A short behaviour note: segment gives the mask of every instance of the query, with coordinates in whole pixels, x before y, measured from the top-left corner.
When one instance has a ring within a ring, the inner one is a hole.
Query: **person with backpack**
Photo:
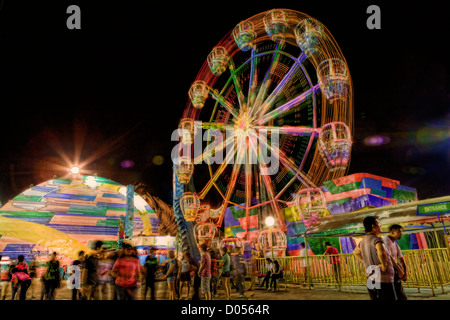
[[[56,288],[59,288],[60,284],[60,264],[57,258],[57,253],[53,252],[51,258],[47,263],[47,270],[43,278],[45,290],[43,292],[41,296],[41,300],[45,299],[44,298],[44,294],[48,301],[49,300],[54,300],[55,296],[55,292]]]
[[[20,287],[20,300],[26,300],[26,293],[28,289],[31,284],[31,278],[28,274],[28,269],[27,265],[24,261],[24,256],[19,254],[18,259],[18,264],[13,268],[11,282],[13,283],[12,300],[15,300],[15,296],[17,291]]]

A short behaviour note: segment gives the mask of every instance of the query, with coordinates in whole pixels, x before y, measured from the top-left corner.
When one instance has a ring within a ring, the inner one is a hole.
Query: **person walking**
[[[31,292],[31,299],[35,299],[36,275],[37,264],[36,263],[36,259],[33,255],[33,257],[30,263],[29,270],[29,275],[31,279],[31,283],[28,289],[28,292],[32,291]]]
[[[211,298],[216,297],[217,293],[217,268],[218,264],[217,260],[216,251],[213,249],[212,249],[208,252],[210,253],[211,261],[211,279],[210,284],[211,282]]]
[[[168,269],[166,274],[165,277],[167,280],[168,287],[169,291],[169,300],[174,300],[176,299],[176,295],[175,284],[178,273],[178,262],[176,258],[175,257],[175,253],[172,249],[168,251],[168,256],[170,260],[168,263]]]
[[[194,276],[193,285],[193,291],[194,291],[193,295],[191,299],[195,301],[200,300],[199,291],[201,284],[201,279],[198,274],[199,265],[197,259],[193,258],[191,255],[189,250],[183,251],[186,256],[190,264],[191,271],[192,271]]]
[[[241,298],[247,298],[244,294],[243,277],[244,279],[245,273],[245,266],[242,262],[241,257],[241,252],[238,252],[238,253],[232,256],[231,262],[233,267],[231,273],[234,282],[236,286],[236,290],[237,290],[239,294],[238,297]]]
[[[397,242],[402,236],[402,225],[394,224],[389,227],[389,234],[383,237],[382,238],[385,245],[387,254],[394,268],[394,287],[396,295],[398,300],[407,300],[405,292],[402,285],[402,281],[407,281],[407,271],[405,262],[400,248]]]
[[[303,286],[306,286],[308,282],[309,278],[309,270],[311,263],[311,261],[307,258],[308,252],[306,246],[304,242],[300,243],[300,256],[302,257],[300,261],[301,263],[301,270],[304,275],[304,282]],[[313,286],[312,283],[311,286]]]
[[[186,284],[187,290],[187,294],[185,300],[189,299],[189,295],[191,282],[191,266],[187,252],[183,252],[183,257],[181,261],[181,268],[179,268],[179,271],[178,276],[180,281],[179,290],[180,295],[180,299],[183,299],[183,288]]]
[[[332,246],[330,242],[325,242],[326,250],[323,255],[331,255],[330,258],[330,263],[332,266],[334,276],[338,286],[340,286],[341,281],[340,270],[340,262],[339,258],[340,257],[334,256],[339,254],[339,253],[338,249]]]
[[[111,271],[112,275],[115,279],[115,285],[117,293],[117,300],[135,300],[137,292],[137,287],[140,274],[140,268],[141,266],[138,258],[134,256],[134,248],[126,243],[123,245],[124,249],[124,257],[119,258],[114,264]]]
[[[18,259],[18,263],[12,271],[12,276],[11,281],[14,285],[14,289],[12,293],[12,300],[15,300],[15,296],[18,289],[20,288],[20,300],[26,300],[26,294],[28,289],[31,284],[31,278],[28,273],[28,269],[27,265],[24,261],[24,256],[19,254]]]
[[[9,260],[1,260],[1,255],[0,257],[0,300],[5,300],[8,292],[8,286],[13,286],[9,284],[11,283],[11,280],[12,272],[10,272],[10,266],[13,262]]]
[[[364,265],[369,284],[371,279],[375,278],[370,286],[368,284],[368,291],[371,300],[397,300],[394,287],[394,269],[390,260],[388,259],[383,240],[379,235],[381,232],[381,227],[377,218],[372,216],[364,218],[363,224],[366,232],[366,234],[358,244],[353,253],[358,260]]]
[[[198,275],[200,276],[201,280],[201,285],[202,293],[205,294],[205,300],[211,300],[210,282],[211,280],[211,258],[207,250],[207,244],[203,242],[200,246],[201,256],[201,260],[200,267],[198,271]]]
[[[221,261],[222,267],[222,276],[221,274],[222,280],[222,285],[225,291],[225,300],[231,300],[231,296],[230,277],[230,269],[231,261],[230,256],[228,253],[228,248],[223,246],[222,251],[222,257]]]
[[[47,300],[55,300],[56,290],[60,285],[61,276],[60,271],[60,264],[57,258],[57,253],[53,252],[51,259],[47,262],[46,266],[47,268],[46,272],[43,277],[44,284],[45,290],[41,296],[41,300],[45,299],[44,298],[44,294]]]
[[[254,295],[254,285],[255,287],[257,280],[258,282],[258,276],[257,259],[258,253],[256,250],[252,250],[252,255],[250,259],[250,274],[251,282],[249,290],[249,291],[251,291],[250,297]]]
[[[98,291],[100,300],[112,300],[114,296],[113,292],[114,288],[113,281],[114,281],[111,274],[112,268],[115,262],[112,257],[115,253],[111,251],[104,251],[100,257],[99,255],[98,266]]]
[[[95,242],[95,249],[93,253],[86,257],[84,263],[81,276],[81,291],[83,298],[89,300],[93,300],[97,297],[95,295],[98,285],[98,262],[101,257],[104,250],[103,243],[101,240]]]
[[[143,269],[144,271],[145,283],[143,295],[143,300],[147,300],[146,299],[148,288],[150,288],[150,298],[151,300],[155,300],[155,281],[158,264],[157,258],[155,256],[155,250],[152,246],[149,251],[149,256],[147,256]]]
[[[74,266],[74,268],[78,267],[80,271],[80,279],[81,277],[81,271],[82,269],[85,256],[85,252],[81,250],[81,251],[78,252],[78,259],[77,259],[72,262],[72,266]],[[76,288],[75,286],[74,286],[72,290],[72,300],[77,300],[82,298],[81,290]],[[72,281],[73,286],[74,285],[76,284],[76,280],[74,278]],[[74,269],[72,272],[72,275],[76,274],[76,272]]]

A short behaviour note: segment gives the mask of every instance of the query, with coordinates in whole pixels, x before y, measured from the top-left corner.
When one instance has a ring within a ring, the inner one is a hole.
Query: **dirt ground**
[[[280,284],[280,291],[274,292],[266,290],[262,288],[256,287],[253,296],[251,291],[245,291],[246,298],[239,298],[235,289],[232,289],[232,300],[370,300],[367,291],[364,287],[349,286],[343,287],[339,290],[331,286],[315,286],[311,289],[297,285],[289,285]],[[442,294],[442,287],[434,288],[435,295],[433,296],[431,289],[421,289],[418,293],[418,289],[404,288],[409,300],[450,300],[450,286],[446,286]],[[28,290],[27,295],[28,300],[40,300],[41,284],[38,278],[33,280],[33,287]],[[66,280],[62,280],[60,288],[56,292],[56,300],[71,300],[71,290],[67,288]],[[156,300],[168,300],[167,285],[165,281],[156,283]],[[224,300],[223,290],[219,290],[219,296],[214,298],[214,300]],[[142,290],[138,290],[138,300],[142,300]],[[6,295],[6,299],[10,299],[10,289]],[[193,291],[191,287],[190,294],[191,298]],[[150,295],[148,291],[147,298],[148,300]],[[186,293],[186,288],[183,292]]]

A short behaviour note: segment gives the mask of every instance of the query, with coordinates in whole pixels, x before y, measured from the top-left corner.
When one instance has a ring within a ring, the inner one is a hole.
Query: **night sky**
[[[3,204],[28,187],[67,173],[65,157],[73,160],[79,153],[81,162],[93,158],[84,169],[126,185],[140,181],[147,184],[150,192],[167,202],[171,202],[172,172],[170,152],[175,143],[171,141],[171,133],[177,127],[188,98],[187,92],[211,49],[238,23],[260,12],[275,8],[286,8],[306,13],[321,21],[332,33],[347,60],[354,84],[354,104],[355,132],[350,173],[366,172],[398,180],[404,185],[417,188],[419,199],[450,195],[450,111],[448,43],[450,28],[442,2],[428,0],[425,7],[399,0],[396,6],[386,1],[230,1],[226,2],[164,1],[153,4],[146,1],[36,1],[5,0],[0,11],[0,142],[2,153],[0,164],[0,200]],[[66,7],[75,3],[81,7],[81,30],[69,30],[66,26]],[[373,3],[381,7],[381,30],[370,30],[366,27],[367,7]],[[378,146],[365,145],[365,138],[376,135],[386,136],[388,143]],[[154,162],[156,156],[163,156],[164,163]]]

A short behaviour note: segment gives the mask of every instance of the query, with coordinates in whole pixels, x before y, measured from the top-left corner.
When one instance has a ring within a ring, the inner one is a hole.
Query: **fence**
[[[366,286],[365,268],[356,258],[353,254],[339,254],[337,255],[316,255],[304,257],[282,257],[277,259],[284,269],[284,276],[286,283],[308,286],[315,285],[327,285],[339,287],[346,286]],[[434,297],[436,288],[441,287],[442,293],[445,293],[444,286],[450,284],[450,258],[448,249],[418,249],[402,251],[407,269],[407,281],[403,283],[404,287],[417,288],[419,292],[421,288],[430,288]],[[260,275],[267,273],[267,269],[265,259],[257,259],[257,269]],[[337,258],[339,263],[335,264],[330,263]]]

